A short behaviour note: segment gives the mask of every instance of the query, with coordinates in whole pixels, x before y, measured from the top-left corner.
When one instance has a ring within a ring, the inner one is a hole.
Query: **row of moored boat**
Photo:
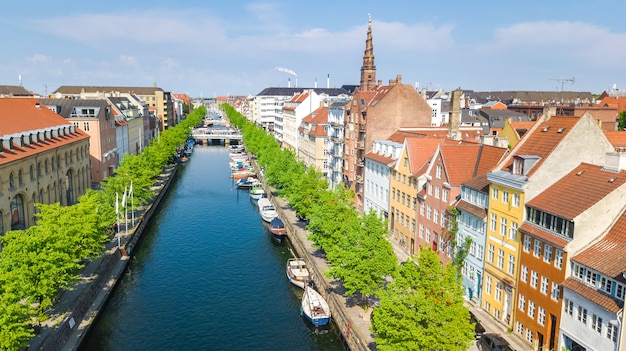
[[[243,146],[233,145],[230,149],[230,165],[232,177],[235,181],[238,188],[248,190],[251,199],[256,201],[261,218],[268,223],[272,237],[276,242],[281,243],[286,239],[287,233],[283,222],[279,217],[275,207],[267,197],[261,181],[257,177],[256,173],[247,155],[244,151]],[[300,311],[303,316],[315,326],[324,326],[330,322],[331,314],[328,304],[321,294],[312,287],[310,273],[305,260],[301,258],[290,258],[286,265],[286,274],[289,281],[294,285],[304,290],[302,298]]]

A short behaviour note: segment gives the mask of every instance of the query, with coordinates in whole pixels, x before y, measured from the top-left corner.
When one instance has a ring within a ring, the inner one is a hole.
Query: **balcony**
[[[364,150],[364,141],[357,141],[356,144],[356,149]]]
[[[356,182],[360,184],[364,183],[363,182],[363,177],[361,176],[356,176]]]
[[[364,160],[363,158],[358,160],[357,161],[357,166],[360,167],[364,167],[365,163],[364,165]]]
[[[359,124],[358,127],[358,131],[360,132],[364,132],[362,133],[366,132],[366,125],[364,124]]]

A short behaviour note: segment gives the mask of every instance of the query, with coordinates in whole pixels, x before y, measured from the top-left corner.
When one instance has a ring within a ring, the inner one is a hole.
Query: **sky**
[[[539,0],[429,1],[415,0],[261,1],[169,0],[49,1],[6,1],[0,10],[0,85],[20,85],[37,94],[49,94],[62,85],[119,86],[156,86],[173,93],[185,93],[192,97],[212,97],[226,95],[256,95],[266,87],[336,87],[359,84],[368,20],[371,15],[377,79],[385,83],[401,74],[403,82],[421,88],[451,90],[458,88],[480,91],[528,90],[601,92],[610,88],[626,89],[626,0],[587,1],[571,0],[561,1]]]

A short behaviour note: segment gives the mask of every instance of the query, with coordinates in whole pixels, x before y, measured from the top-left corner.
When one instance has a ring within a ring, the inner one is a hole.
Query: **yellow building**
[[[389,224],[390,238],[405,250],[407,254],[413,255],[417,253],[416,241],[418,209],[417,200],[418,194],[426,180],[425,173],[428,169],[429,161],[432,156],[444,139],[428,137],[405,137],[403,148],[397,161],[391,171],[390,186]]]
[[[35,224],[36,212],[35,203],[53,203],[58,202],[64,205],[73,204],[90,186],[89,136],[69,122],[32,98],[0,98],[0,235],[10,230],[25,229]]]
[[[487,177],[490,183],[489,194],[487,234],[485,248],[483,290],[481,306],[496,319],[511,329],[514,324],[517,296],[517,281],[519,269],[520,236],[517,230],[525,220],[525,201],[529,201],[583,162],[599,164],[603,164],[606,153],[612,151],[611,145],[588,112],[580,117],[554,117],[554,109],[544,110],[544,117],[529,129],[527,133],[510,153]]]

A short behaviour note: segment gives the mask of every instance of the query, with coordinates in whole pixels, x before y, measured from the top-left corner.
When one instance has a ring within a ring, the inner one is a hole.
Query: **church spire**
[[[376,85],[376,68],[374,64],[373,44],[372,37],[372,31],[371,26],[372,22],[370,13],[368,16],[368,28],[366,41],[366,45],[363,57],[363,64],[361,68],[360,91],[371,91],[375,89]]]

